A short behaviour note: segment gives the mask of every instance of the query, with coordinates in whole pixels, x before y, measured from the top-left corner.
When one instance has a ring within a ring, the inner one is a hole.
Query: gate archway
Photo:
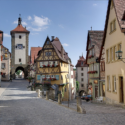
[[[20,78],[24,78],[25,76],[25,71],[23,67],[20,66],[16,68],[15,71],[15,79]]]

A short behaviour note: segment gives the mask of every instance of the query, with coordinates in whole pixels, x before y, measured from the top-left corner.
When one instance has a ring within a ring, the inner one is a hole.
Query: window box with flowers
[[[91,55],[88,57],[90,59],[94,57],[95,56]]]

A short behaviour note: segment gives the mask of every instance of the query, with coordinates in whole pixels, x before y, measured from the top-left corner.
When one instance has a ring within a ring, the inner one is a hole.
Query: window
[[[84,84],[81,84],[81,87],[84,87]]]
[[[21,59],[19,59],[19,62],[21,62]]]
[[[19,35],[19,39],[21,39],[21,35]]]
[[[61,80],[63,80],[63,76],[61,74]]]
[[[94,47],[92,50],[92,54],[94,57]]]
[[[83,68],[81,68],[81,71],[83,71]]]
[[[51,42],[47,41],[47,45],[48,44]]]
[[[114,57],[113,48],[110,49],[111,55],[111,61],[115,60],[114,59]]]
[[[1,68],[4,69],[5,69],[5,63],[2,63]]]
[[[113,76],[113,91],[116,92],[116,76]]]
[[[81,77],[81,81],[84,81],[83,77],[82,79]]]
[[[107,52],[107,61],[109,64],[110,60],[110,54],[109,50],[105,51]]]
[[[81,72],[81,76],[84,76],[83,72],[82,74]]]
[[[116,29],[116,20],[113,20],[110,24],[110,33]]]
[[[110,91],[111,91],[111,87],[110,80],[110,76],[107,76],[107,84],[108,82],[107,86],[107,90]]]
[[[51,52],[45,52],[46,57],[47,56],[51,56]]]
[[[94,65],[94,71],[96,71],[96,65]]]
[[[81,66],[83,66],[83,60],[81,63]]]
[[[61,61],[61,67],[63,65]]]

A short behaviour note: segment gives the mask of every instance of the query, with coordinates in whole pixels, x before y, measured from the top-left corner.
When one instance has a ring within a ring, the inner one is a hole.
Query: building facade
[[[49,91],[50,95],[52,95],[54,96],[53,98],[55,98],[57,95],[59,90],[61,92],[63,100],[67,100],[71,98],[69,97],[71,92],[68,92],[72,89],[69,90],[70,87],[71,89],[70,81],[69,72],[69,68],[71,61],[69,57],[68,58],[68,53],[64,50],[62,45],[58,38],[56,36],[55,40],[53,36],[51,42],[48,36],[47,38],[42,48],[42,49],[39,54],[38,58],[36,60],[36,68],[37,66],[36,75],[36,83],[41,83],[43,85],[43,89]],[[53,93],[53,92],[56,93],[53,95]]]
[[[11,54],[7,48],[2,45],[2,53],[1,51],[2,56],[1,69],[1,73],[2,71],[1,76],[1,80],[4,81],[9,81],[10,79],[10,74],[11,60]]]
[[[93,98],[94,101],[97,97],[101,96],[100,95],[100,91],[99,87],[100,87],[99,83],[100,75],[100,71],[99,56],[102,44],[103,35],[103,31],[88,31],[87,45],[86,49],[87,53],[86,58],[86,64],[90,65],[89,66],[89,72],[88,70],[89,78],[89,84],[88,86],[90,91],[91,89],[91,92],[90,92]]]
[[[28,59],[28,55],[29,39],[29,34],[30,32],[23,27],[21,23],[21,19],[19,16],[18,21],[18,25],[15,29],[10,32],[11,36],[11,49],[12,57],[11,68],[11,72],[14,79],[15,77],[15,72],[19,70],[22,70],[24,73],[25,78],[27,77],[28,73],[27,68],[29,60]]]
[[[0,61],[0,88],[1,86],[1,63],[2,59],[1,50],[3,42],[3,31],[0,30],[0,58],[1,56]]]
[[[87,93],[88,79],[88,65],[84,63],[86,62],[83,56],[80,56],[78,61],[76,65],[76,81],[80,82],[79,83],[79,95],[82,95],[83,93]]]
[[[108,7],[106,19],[104,36],[103,41],[103,45],[105,49],[105,72],[106,98],[106,102],[112,104],[125,104],[125,64],[121,61],[124,61],[124,59],[118,59],[116,52],[118,51],[122,51],[122,57],[125,58],[125,49],[124,51],[125,43],[125,10],[125,1],[123,0],[110,0],[108,3]]]

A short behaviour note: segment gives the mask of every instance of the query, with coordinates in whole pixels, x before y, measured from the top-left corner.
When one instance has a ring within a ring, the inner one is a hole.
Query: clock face
[[[22,44],[18,44],[18,48],[21,49],[23,48],[23,45]]]

